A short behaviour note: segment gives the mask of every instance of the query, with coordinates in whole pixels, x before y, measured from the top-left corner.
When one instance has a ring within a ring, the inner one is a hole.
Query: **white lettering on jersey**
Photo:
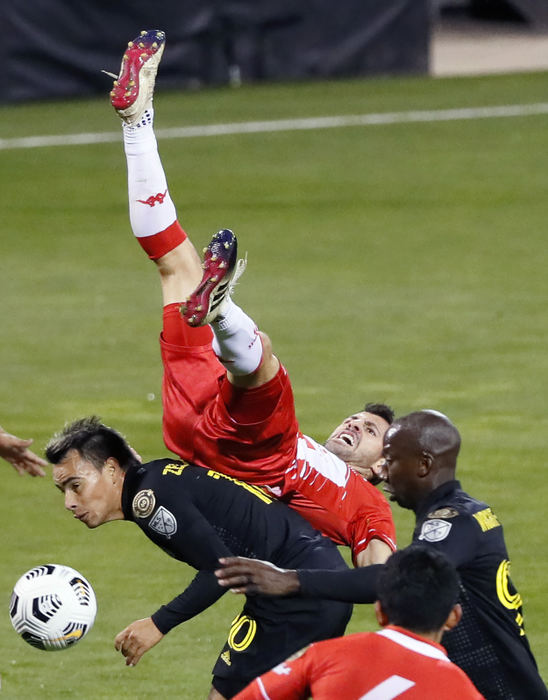
[[[405,678],[395,675],[393,675],[370,690],[358,699],[361,700],[392,700],[406,692],[410,688],[417,684],[416,683]]]
[[[350,469],[347,464],[324,447],[310,438],[299,433],[297,437],[297,447],[296,458],[286,472],[289,485],[292,479],[308,480],[311,485],[318,475],[322,475],[340,487],[346,486],[350,473]]]
[[[448,535],[452,527],[452,523],[442,520],[435,519],[431,520],[428,520],[423,523],[418,540],[425,540],[429,542],[438,542],[444,540]]]
[[[173,514],[168,510],[162,506],[160,506],[149,523],[149,527],[160,534],[169,538],[177,532],[177,523]]]
[[[277,674],[278,675],[287,675],[291,674],[292,670],[291,667],[288,666],[283,662],[275,667],[274,666],[273,672]]]

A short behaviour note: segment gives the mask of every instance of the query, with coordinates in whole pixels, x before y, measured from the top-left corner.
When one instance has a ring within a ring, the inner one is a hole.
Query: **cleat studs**
[[[198,305],[196,308],[196,311],[199,312],[203,310],[203,306],[202,305]]]
[[[147,30],[142,30],[140,33],[141,36],[145,36],[147,32],[145,31]]]
[[[219,269],[223,269],[227,267],[227,265],[225,261],[224,261],[220,263],[219,268]]]
[[[115,86],[119,85],[118,84],[118,80],[115,80],[113,84]]]
[[[213,276],[211,279],[212,282],[216,282],[218,281],[218,277],[217,276]]]
[[[152,47],[154,49],[156,49],[158,46],[157,42],[153,42]]]
[[[128,48],[132,48],[134,46],[134,42],[133,41],[129,41],[128,44]]]
[[[226,242],[222,245],[224,245],[225,249],[229,249],[230,245],[228,242]]]
[[[130,80],[128,84],[130,88],[135,86],[135,82],[134,80]]]
[[[139,42],[138,47],[141,48],[145,48],[145,46],[143,42]]]
[[[128,58],[127,54],[124,54],[123,57],[123,61],[127,61],[128,59]]]
[[[147,54],[148,53],[144,52],[140,54],[140,58],[147,58]]]

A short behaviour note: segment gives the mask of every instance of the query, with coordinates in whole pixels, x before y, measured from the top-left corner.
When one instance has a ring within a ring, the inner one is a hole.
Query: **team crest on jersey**
[[[175,534],[177,530],[177,522],[173,514],[168,510],[162,506],[160,506],[149,523],[149,527],[153,530],[166,537],[169,538]]]
[[[427,515],[427,518],[431,519],[444,518],[452,518],[458,516],[459,512],[455,508],[449,507],[443,507],[432,512]]]
[[[154,511],[156,500],[153,490],[147,489],[138,492],[133,499],[132,506],[133,513],[136,518],[146,518]]]
[[[443,520],[435,519],[424,521],[421,530],[421,532],[418,539],[427,541],[428,542],[438,542],[444,540],[448,535],[452,527],[452,524]]]

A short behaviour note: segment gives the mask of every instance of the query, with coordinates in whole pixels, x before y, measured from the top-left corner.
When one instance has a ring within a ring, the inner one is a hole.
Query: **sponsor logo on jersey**
[[[156,499],[153,491],[149,489],[138,491],[133,500],[132,507],[133,515],[137,518],[146,518],[153,512],[156,503]]]
[[[229,666],[231,665],[230,652],[228,651],[226,651],[221,654],[220,658]]]
[[[438,542],[444,540],[448,535],[452,527],[452,524],[443,520],[435,519],[424,521],[422,526],[420,535],[418,539],[430,542]]]
[[[436,519],[441,518],[446,519],[455,517],[459,515],[459,512],[455,508],[449,507],[443,507],[432,512],[427,515],[427,518],[432,519]]]
[[[490,508],[486,508],[474,514],[473,516],[479,524],[483,532],[485,532],[496,527],[500,527],[500,523],[495,515]]]
[[[175,534],[177,530],[177,522],[173,514],[163,506],[160,506],[149,523],[149,527],[153,530],[166,537],[169,538]]]

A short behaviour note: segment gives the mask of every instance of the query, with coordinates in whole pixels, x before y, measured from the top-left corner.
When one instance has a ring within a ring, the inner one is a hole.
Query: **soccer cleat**
[[[203,274],[201,282],[181,307],[181,314],[189,326],[200,326],[207,325],[223,315],[223,311],[237,281],[245,269],[246,265],[246,259],[237,260],[237,238],[230,229],[223,229],[216,233],[209,244],[204,250]]]
[[[130,125],[138,123],[147,107],[152,100],[156,75],[165,45],[165,32],[158,30],[141,31],[140,36],[129,42],[122,59],[119,76],[114,82],[113,88],[110,94],[111,103],[123,121]]]

